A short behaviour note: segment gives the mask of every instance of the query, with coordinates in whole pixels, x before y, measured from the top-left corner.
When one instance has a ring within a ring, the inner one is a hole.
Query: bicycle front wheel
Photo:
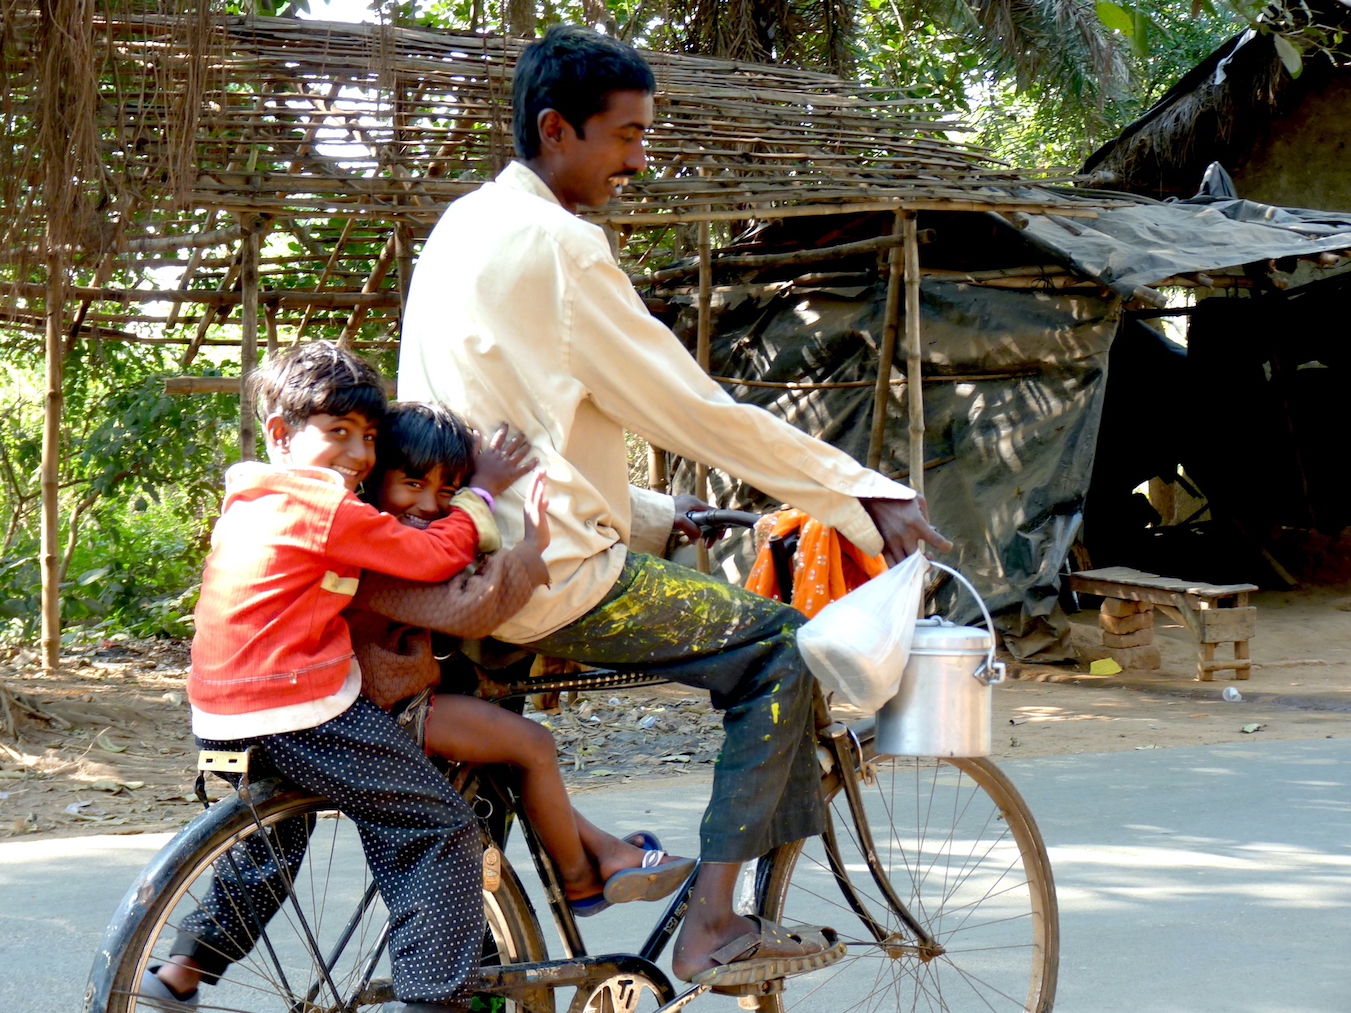
[[[847,957],[822,971],[787,980],[785,991],[771,998],[772,1013],[823,1009],[826,1001],[832,1011],[960,1011],[1050,1013],[1054,1000],[1058,963],[1058,912],[1050,866],[1042,838],[1020,793],[989,759],[873,758],[870,738],[863,739],[864,769],[854,773],[858,790],[854,805],[835,772],[825,778],[831,831],[821,837],[781,847],[763,859],[756,878],[761,912],[778,922],[830,925],[847,944]]]
[[[326,800],[272,783],[254,784],[255,813],[232,795],[165,847],[129,893],[103,941],[85,1009],[102,1013],[160,1013],[161,1007],[141,993],[142,976],[186,940],[195,941],[205,959],[215,955],[229,962],[216,985],[201,985],[199,1009],[250,1013],[279,1010],[348,1011],[374,1008],[391,998],[386,943],[387,913],[373,883],[355,826]],[[532,910],[513,871],[504,863],[500,889],[483,895],[487,918],[483,963],[492,964],[545,959],[545,946]]]

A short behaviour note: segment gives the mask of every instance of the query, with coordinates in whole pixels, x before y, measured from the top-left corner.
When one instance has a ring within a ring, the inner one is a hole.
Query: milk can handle
[[[948,573],[969,591],[979,606],[985,620],[990,637],[990,644],[985,662],[973,673],[974,677],[987,685],[1002,683],[1005,677],[1005,664],[995,661],[995,632],[992,618],[982,598],[970,582],[957,570],[933,560],[929,560],[928,565]]]

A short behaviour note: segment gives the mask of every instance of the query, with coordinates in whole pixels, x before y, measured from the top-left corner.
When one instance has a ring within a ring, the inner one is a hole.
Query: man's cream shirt
[[[523,432],[547,472],[551,542],[545,556],[553,586],[538,588],[527,606],[494,635],[520,644],[549,635],[584,615],[604,597],[620,574],[627,548],[660,554],[675,515],[671,498],[629,486],[625,428],[669,451],[720,468],[833,527],[870,555],[881,552],[882,540],[858,497],[909,499],[914,493],[757,407],[739,404],[703,372],[672,332],[652,316],[618,265],[602,229],[567,212],[540,178],[524,164],[513,162],[492,182],[453,203],[434,229],[417,264],[406,307],[398,381],[400,399],[441,401],[487,436],[503,421]],[[523,479],[496,500],[495,518],[508,547],[521,538],[523,497],[529,483]]]

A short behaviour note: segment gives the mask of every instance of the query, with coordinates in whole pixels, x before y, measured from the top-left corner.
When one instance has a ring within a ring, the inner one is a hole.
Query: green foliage
[[[180,372],[162,350],[112,342],[78,346],[68,359],[60,476],[62,525],[64,619],[69,633],[126,631],[138,635],[185,635],[212,520],[218,512],[223,469],[236,457],[237,400],[226,396],[169,397],[162,393],[164,375]],[[4,542],[0,547],[0,639],[31,640],[39,626],[38,512],[41,447],[41,364],[30,348],[18,343],[0,347],[0,372],[8,378],[0,387],[0,516],[5,518]]]
[[[1178,79],[1245,26],[1242,17],[1230,8],[1219,8],[1205,0],[1193,7],[1173,0],[1147,0],[1131,5],[1103,1],[1095,8],[1104,25],[1128,43],[1123,52],[1126,74],[1119,83],[1088,98],[1072,96],[1053,82],[1034,82],[1020,89],[1014,82],[986,78],[987,90],[975,92],[983,99],[969,108],[978,127],[980,142],[990,147],[998,158],[1021,167],[1057,166],[1076,169],[1086,157],[1150,108]]]
[[[718,41],[700,18],[742,9],[753,22],[780,24],[808,41],[776,43],[771,57],[814,69],[837,70],[839,46],[848,45],[847,72],[867,83],[895,89],[894,97],[929,99],[940,109],[953,111],[976,128],[974,140],[999,158],[1020,167],[1077,167],[1088,154],[1147,109],[1171,84],[1225,40],[1251,22],[1261,8],[1255,0],[1232,0],[1233,6],[1220,6],[1209,0],[1104,0],[1097,4],[1068,0],[1017,3],[1010,0],[855,0],[827,3],[810,0],[785,4],[754,0],[744,5],[708,4],[693,0],[674,0],[659,6],[636,0],[546,0],[538,3],[486,4],[481,0],[400,0],[383,5],[386,16],[403,23],[459,31],[506,32],[509,9],[530,8],[536,32],[558,22],[592,24],[642,46],[663,51],[716,52]],[[846,14],[852,21],[846,30],[835,23]],[[723,36],[732,29],[720,23]]]

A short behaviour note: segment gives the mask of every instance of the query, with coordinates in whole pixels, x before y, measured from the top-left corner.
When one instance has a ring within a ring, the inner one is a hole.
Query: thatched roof
[[[1087,186],[1139,194],[1159,199],[1191,196],[1197,192],[1206,167],[1215,160],[1229,168],[1240,161],[1269,123],[1297,105],[1306,95],[1325,86],[1331,76],[1345,71],[1341,58],[1312,48],[1307,49],[1301,75],[1294,79],[1281,63],[1274,36],[1246,30],[1225,43],[1180,79],[1151,109],[1087,159],[1082,171],[1088,175]],[[1320,28],[1315,34],[1322,38],[1324,29],[1351,29],[1351,10],[1339,0],[1314,0],[1307,8]]]
[[[124,279],[117,291],[75,290],[86,306],[85,320],[115,328],[133,321],[196,326],[192,348],[239,303],[241,227],[287,238],[285,255],[270,241],[262,261],[262,302],[290,338],[324,320],[346,321],[345,338],[359,330],[396,334],[399,296],[419,243],[449,202],[489,180],[511,157],[509,81],[523,41],[399,28],[266,18],[198,19],[163,14],[122,14],[98,19],[91,26],[97,94],[97,158],[80,184],[86,205],[96,210],[67,253],[88,287]],[[1102,203],[1034,188],[1034,179],[987,162],[980,153],[943,138],[950,124],[924,103],[872,90],[835,77],[785,68],[649,53],[659,85],[658,120],[649,148],[652,172],[597,218],[629,227],[705,219],[748,220],[837,211],[908,207],[1075,213]],[[14,274],[19,297],[7,314],[35,326],[42,311],[32,268],[43,245],[42,165],[30,129],[42,86],[34,18],[12,17],[0,26],[7,105],[0,113],[0,136],[11,156],[4,172],[13,196],[0,213],[0,269]],[[145,301],[167,285],[175,307],[152,318],[106,300]],[[319,275],[319,294],[296,292],[294,278]]]

